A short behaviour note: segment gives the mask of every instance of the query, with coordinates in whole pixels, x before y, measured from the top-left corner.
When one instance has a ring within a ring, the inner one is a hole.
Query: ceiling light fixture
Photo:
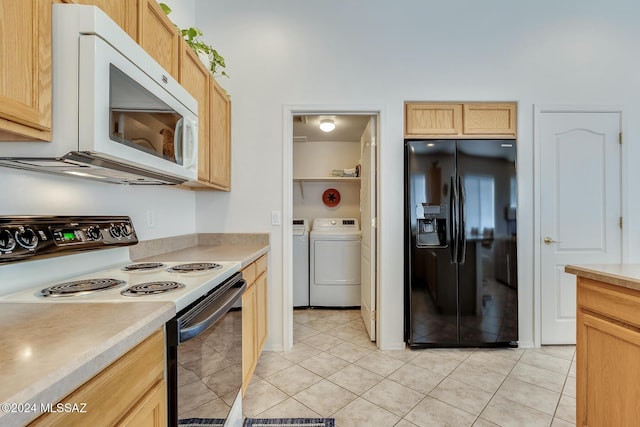
[[[333,119],[322,119],[320,122],[320,129],[325,132],[330,132],[334,130],[335,128],[335,124]]]

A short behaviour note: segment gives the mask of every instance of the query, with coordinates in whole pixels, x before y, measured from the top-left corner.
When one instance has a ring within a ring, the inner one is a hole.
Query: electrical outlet
[[[153,210],[148,210],[147,213],[147,227],[154,227],[155,223],[155,215]]]

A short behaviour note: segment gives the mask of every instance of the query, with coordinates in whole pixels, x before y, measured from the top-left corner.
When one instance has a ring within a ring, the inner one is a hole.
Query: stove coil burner
[[[127,272],[136,271],[146,271],[161,268],[165,266],[165,264],[157,262],[152,263],[150,262],[148,263],[141,263],[131,264],[126,266],[121,269],[124,271],[129,271]]]
[[[174,266],[167,271],[177,273],[181,273],[198,272],[205,271],[222,268],[222,265],[215,263],[189,263],[185,264],[182,264]]]
[[[134,297],[160,294],[175,291],[183,288],[186,286],[181,283],[170,281],[153,281],[155,282],[150,282],[134,285],[122,291],[120,295]]]
[[[108,278],[100,278],[98,279],[88,279],[62,283],[41,290],[40,295],[47,297],[52,297],[75,296],[87,294],[93,292],[102,291],[116,287],[126,283],[124,281]]]

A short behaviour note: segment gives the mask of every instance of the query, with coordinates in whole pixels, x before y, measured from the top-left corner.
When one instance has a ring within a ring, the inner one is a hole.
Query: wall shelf
[[[360,182],[361,177],[347,177],[329,176],[324,177],[294,177],[292,181],[299,182],[302,199],[304,199],[304,183],[307,182],[350,182],[354,183],[356,182]]]

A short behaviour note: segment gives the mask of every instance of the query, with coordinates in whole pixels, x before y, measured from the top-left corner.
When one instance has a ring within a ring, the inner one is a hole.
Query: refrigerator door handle
[[[458,194],[459,200],[458,209],[459,219],[458,224],[460,240],[459,246],[458,257],[458,263],[464,263],[466,258],[466,213],[466,205],[463,176],[458,176]]]
[[[453,175],[450,179],[450,189],[449,212],[449,227],[451,246],[451,263],[457,263],[458,253],[458,242],[459,238],[458,233],[458,200],[456,184]]]

